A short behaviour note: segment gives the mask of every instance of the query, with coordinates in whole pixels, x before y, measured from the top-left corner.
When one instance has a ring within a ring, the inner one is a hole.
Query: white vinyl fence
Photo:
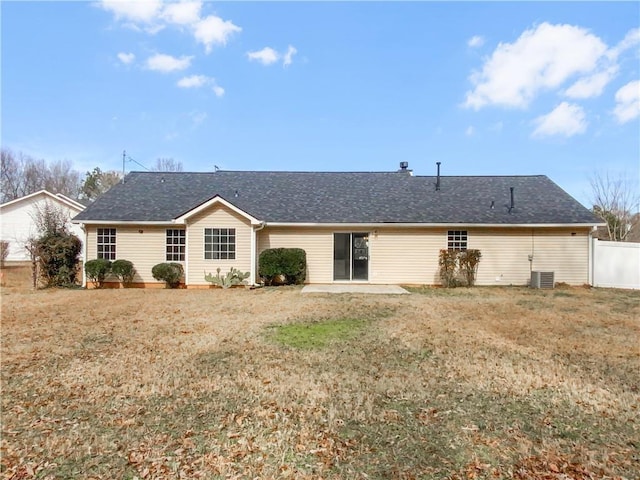
[[[592,283],[594,287],[624,288],[627,289],[640,289],[640,243],[622,242],[605,241],[594,239],[592,253],[592,264],[593,270]]]

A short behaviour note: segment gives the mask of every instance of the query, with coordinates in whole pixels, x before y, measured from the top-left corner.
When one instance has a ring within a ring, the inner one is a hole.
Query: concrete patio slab
[[[301,293],[348,293],[371,294],[409,294],[411,293],[397,285],[375,285],[353,284],[332,284],[330,285],[308,285],[302,288]]]

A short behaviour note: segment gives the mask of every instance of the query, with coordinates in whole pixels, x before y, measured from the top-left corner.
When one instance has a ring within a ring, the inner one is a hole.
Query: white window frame
[[[205,260],[236,260],[236,249],[237,237],[235,228],[221,228],[213,227],[204,229],[204,237],[203,252]]]
[[[186,233],[185,229],[166,229],[165,244],[166,242],[165,255],[166,262],[184,262],[186,257]]]
[[[117,233],[116,228],[97,228],[96,236],[97,244],[97,258],[101,259],[114,260],[116,259],[116,255]]]
[[[447,233],[447,246],[448,250],[459,251],[466,251],[468,247],[468,230],[449,230]]]

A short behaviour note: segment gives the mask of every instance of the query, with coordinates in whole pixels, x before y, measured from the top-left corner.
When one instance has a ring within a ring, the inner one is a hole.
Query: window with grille
[[[448,231],[448,250],[467,251],[467,231],[457,230]]]
[[[184,229],[166,229],[166,261],[171,262],[181,262],[185,260],[185,250],[186,238]]]
[[[236,232],[235,228],[204,228],[204,259],[225,260],[232,260],[236,258]]]
[[[112,260],[116,259],[116,228],[97,228],[97,258]]]

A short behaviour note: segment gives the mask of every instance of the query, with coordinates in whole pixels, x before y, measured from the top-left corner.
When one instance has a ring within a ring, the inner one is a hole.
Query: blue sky
[[[195,2],[163,3],[159,1],[35,2],[1,2],[2,40],[2,146],[46,160],[70,160],[78,170],[122,169],[122,150],[142,165],[152,166],[159,157],[175,158],[189,171],[210,171],[215,167],[238,170],[390,171],[406,160],[416,174],[432,175],[439,160],[445,175],[545,174],[582,202],[588,205],[590,176],[597,172],[627,173],[640,181],[640,8],[636,2],[535,3],[483,2]],[[134,162],[126,162],[127,171],[140,169]]]

